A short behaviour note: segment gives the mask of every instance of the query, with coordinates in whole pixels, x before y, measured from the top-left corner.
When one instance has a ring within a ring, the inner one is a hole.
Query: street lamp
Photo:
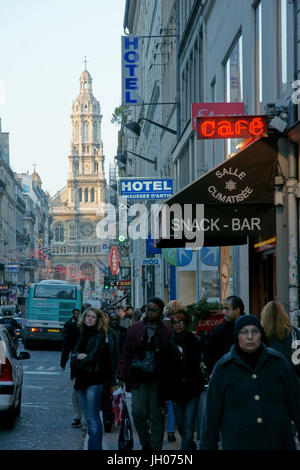
[[[171,133],[175,135],[177,135],[177,131],[173,129],[171,129],[159,123],[157,123],[147,118],[142,117],[140,118],[139,118],[137,122],[133,121],[127,122],[129,123],[124,124],[125,129],[126,128],[134,134],[138,136],[140,136],[141,129],[140,122],[143,120],[155,125],[161,128],[166,131]]]
[[[157,157],[154,158],[154,160],[152,160],[148,158],[128,150],[127,150],[123,153],[125,154],[119,154],[114,157],[117,161],[123,165],[126,165],[127,158],[126,154],[129,153],[130,153],[150,163],[154,164],[155,171],[157,168]]]

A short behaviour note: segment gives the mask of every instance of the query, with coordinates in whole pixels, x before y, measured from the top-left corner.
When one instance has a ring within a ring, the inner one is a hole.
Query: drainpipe
[[[294,326],[298,326],[299,288],[298,261],[298,241],[297,218],[297,201],[295,195],[295,188],[298,182],[297,177],[297,157],[296,144],[289,140],[288,145],[288,153],[289,175],[287,183],[288,213],[288,232],[289,242],[288,247],[289,251],[288,260],[288,280],[289,302],[289,311],[291,322]]]
[[[294,326],[298,326],[299,294],[299,269],[298,265],[299,255],[298,257],[299,243],[297,221],[297,216],[298,212],[297,207],[298,203],[297,202],[295,189],[298,182],[298,145],[288,139],[288,179],[287,183],[288,213],[288,229],[289,243],[288,247],[289,251],[288,262],[288,276],[289,282],[288,286],[289,296],[289,311],[291,322]],[[294,0],[294,80],[297,80],[297,67],[298,69],[297,58],[297,2]],[[296,112],[296,108],[290,101],[288,117],[295,123],[297,119]]]

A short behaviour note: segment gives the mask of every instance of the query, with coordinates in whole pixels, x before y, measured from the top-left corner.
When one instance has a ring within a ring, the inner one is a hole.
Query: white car
[[[15,418],[20,415],[22,394],[23,370],[20,360],[26,359],[30,359],[30,353],[22,351],[18,356],[14,343],[5,326],[0,324],[0,423],[11,429],[14,425]]]

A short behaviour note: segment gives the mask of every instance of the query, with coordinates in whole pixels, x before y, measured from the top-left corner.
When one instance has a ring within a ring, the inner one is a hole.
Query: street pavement
[[[116,427],[113,425],[112,432],[103,434],[103,450],[118,450],[118,439],[120,430],[120,426]],[[125,400],[127,405],[133,430],[133,434],[134,446],[133,450],[141,450],[141,446],[139,440],[134,424],[131,411],[131,394],[126,392],[126,396]],[[169,443],[167,439],[167,431],[165,431],[163,446],[163,450],[180,450],[181,440],[177,431],[175,432],[176,440],[174,443]],[[83,449],[87,450],[88,441],[88,437],[86,433],[84,441]]]

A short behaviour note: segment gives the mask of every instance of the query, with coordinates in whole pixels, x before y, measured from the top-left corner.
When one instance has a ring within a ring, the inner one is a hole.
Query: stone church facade
[[[98,268],[104,265],[107,258],[100,240],[96,236],[96,224],[101,218],[101,208],[105,200],[106,184],[104,176],[104,165],[103,146],[101,138],[101,122],[102,118],[100,104],[93,95],[92,88],[92,77],[85,68],[80,77],[80,88],[78,97],[73,101],[71,118],[72,126],[72,138],[69,159],[69,169],[67,183],[65,187],[52,197],[50,212],[52,217],[51,230],[52,234],[51,247],[51,256],[54,278],[66,280],[85,286],[88,279],[92,291],[99,293],[103,283],[103,272]]]

